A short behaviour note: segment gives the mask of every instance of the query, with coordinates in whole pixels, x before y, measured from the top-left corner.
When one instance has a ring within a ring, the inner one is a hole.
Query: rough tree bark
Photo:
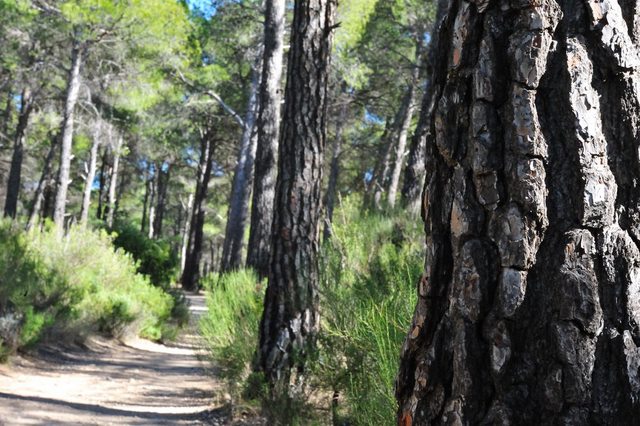
[[[22,166],[24,155],[24,146],[29,119],[31,113],[33,109],[33,99],[31,91],[28,87],[22,91],[18,121],[14,137],[14,144],[8,180],[4,211],[4,216],[14,218],[16,217],[19,196],[21,183]]]
[[[640,123],[640,67],[638,7],[635,2],[600,1],[550,0],[499,2],[453,0],[440,30],[439,55],[433,81],[436,101],[427,149],[427,176],[423,203],[427,246],[426,269],[418,287],[418,302],[410,331],[403,346],[396,392],[399,404],[398,424],[635,424],[640,413],[640,249],[640,193],[635,186],[640,176]]]
[[[226,225],[221,267],[223,272],[238,269],[242,264],[242,251],[244,239],[246,222],[253,183],[254,162],[257,145],[257,135],[255,131],[255,122],[259,98],[260,76],[257,63],[253,68],[244,125],[238,157],[233,180]]]
[[[101,124],[98,119],[94,124],[92,145],[91,145],[89,161],[87,165],[84,189],[83,194],[83,198],[80,217],[80,223],[82,226],[86,226],[88,219],[88,214],[91,202],[91,194],[95,177],[97,164],[98,150],[99,152],[101,133],[100,129]]]
[[[420,64],[423,53],[423,37],[421,34],[419,39],[416,43],[415,62],[411,71],[411,76],[410,85],[406,97],[406,105],[403,107],[404,111],[398,132],[398,138],[395,147],[395,158],[392,169],[387,194],[387,203],[391,208],[395,207],[400,178],[404,165],[406,153],[406,144],[416,105],[416,96],[419,92],[417,87],[420,76]]]
[[[58,136],[54,135],[51,139],[51,145],[45,160],[40,178],[34,196],[26,228],[28,230],[33,229],[38,221],[45,198],[45,190],[47,186],[47,182],[51,179],[52,164],[55,156],[55,152],[58,146]]]
[[[74,120],[75,108],[78,97],[80,85],[80,70],[83,58],[83,48],[77,44],[74,44],[71,57],[71,67],[68,78],[66,90],[65,108],[61,131],[61,149],[59,170],[54,212],[54,222],[59,233],[63,231],[64,225],[67,197],[68,186],[70,181],[70,167],[72,152],[72,146],[74,127]]]
[[[272,253],[263,315],[260,327],[260,343],[258,353],[258,364],[276,394],[295,395],[303,381],[306,356],[315,344],[318,327],[318,237],[320,217],[321,187],[326,127],[327,85],[331,40],[336,4],[335,0],[297,0],[295,4],[288,67],[283,124],[279,147],[279,160],[272,239]]]
[[[181,284],[184,289],[189,291],[193,291],[197,289],[200,276],[200,263],[202,258],[203,244],[203,230],[205,215],[205,206],[209,182],[211,176],[214,150],[215,146],[213,139],[211,129],[204,132],[201,138],[201,152],[197,176],[197,185],[193,205],[189,236],[189,240],[187,246],[187,254],[185,259],[183,272],[181,278]]]
[[[257,121],[257,148],[255,162],[255,171],[250,224],[250,232],[247,250],[247,266],[254,268],[262,279],[268,275],[275,186],[277,171],[277,158],[279,131],[280,126],[281,80],[283,64],[283,42],[285,22],[285,0],[266,0],[265,9],[263,64],[260,87],[258,116]]]

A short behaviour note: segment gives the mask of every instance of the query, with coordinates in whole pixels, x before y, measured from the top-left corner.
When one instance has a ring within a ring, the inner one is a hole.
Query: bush
[[[0,221],[0,352],[3,358],[20,347],[33,344],[40,336],[44,328],[57,320],[63,320],[71,317],[73,312],[68,306],[80,299],[79,293],[45,264],[42,258],[33,251],[25,234],[13,228],[9,222]]]
[[[322,281],[321,289],[322,325],[319,343],[321,361],[314,368],[319,384],[343,395],[344,403],[334,413],[334,422],[343,421],[357,425],[392,424],[395,417],[394,381],[398,370],[400,348],[408,330],[417,298],[415,285],[423,269],[422,237],[419,222],[400,214],[389,217],[372,214],[362,215],[356,207],[356,200],[348,199],[336,216],[333,238],[323,246],[321,271]]]
[[[110,238],[105,231],[94,232],[78,227],[73,227],[61,244],[54,231],[33,234],[32,238],[34,249],[44,260],[48,267],[67,282],[72,283],[82,295],[82,300],[73,307],[79,311],[79,320],[82,324],[96,324],[100,330],[119,337],[126,331],[157,340],[162,338],[162,324],[170,319],[173,302],[171,296],[159,288],[153,286],[146,277],[137,273],[135,263],[131,255],[113,248]]]
[[[222,370],[223,377],[227,379],[233,392],[237,393],[242,390],[242,384],[249,376],[252,359],[257,347],[259,326],[262,313],[264,294],[264,286],[260,284],[256,276],[252,271],[242,270],[226,274],[212,274],[203,279],[203,284],[207,292],[208,312],[201,321],[200,326],[213,358]]]
[[[94,232],[74,226],[63,239],[58,238],[54,229],[47,229],[42,232],[27,233],[13,229],[9,223],[0,221],[0,355],[35,343],[49,330],[54,329],[58,332],[77,337],[91,331],[99,331],[118,337],[126,333],[134,333],[147,338],[158,340],[175,333],[170,322],[175,305],[173,298],[160,288],[153,286],[146,277],[136,272],[136,265],[131,256],[121,250],[114,249],[111,239],[104,231]]]
[[[116,247],[121,248],[132,255],[138,263],[137,271],[142,274],[147,275],[152,283],[157,286],[167,289],[175,279],[178,263],[177,255],[171,251],[170,244],[164,241],[151,239],[132,224],[120,221],[116,223],[110,231],[116,234],[113,243]]]

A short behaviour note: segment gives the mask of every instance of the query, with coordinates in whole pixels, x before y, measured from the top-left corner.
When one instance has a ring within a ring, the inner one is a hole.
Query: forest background
[[[177,282],[186,290],[208,289],[210,313],[202,325],[216,363],[222,366],[236,399],[248,401],[273,399],[259,374],[251,372],[258,343],[264,284],[256,284],[267,276],[272,207],[259,197],[274,191],[278,128],[263,111],[266,99],[279,110],[285,83],[293,7],[290,2],[242,0],[185,3],[157,0],[112,1],[100,0],[37,1],[5,0],[0,1],[0,203],[4,208],[0,242],[0,350],[4,356],[53,336],[80,339],[95,331],[117,336],[132,332],[156,340],[171,339],[187,318],[183,297],[173,284]],[[437,7],[429,0],[344,0],[338,7],[327,79],[327,142],[321,191],[323,199],[319,281],[322,324],[306,388],[298,397],[285,399],[287,420],[333,417],[363,424],[385,422],[394,417],[393,381],[398,368],[398,351],[409,325],[424,256],[418,211],[424,178],[424,156],[429,98],[430,39]],[[270,61],[271,94],[264,92],[264,61]],[[265,29],[276,12],[283,18],[271,33]]]

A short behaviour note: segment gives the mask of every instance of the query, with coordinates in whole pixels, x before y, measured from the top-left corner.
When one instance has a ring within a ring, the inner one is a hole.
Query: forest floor
[[[206,309],[205,297],[201,295],[188,295],[192,320],[175,342],[162,345],[139,339],[125,339],[124,343],[93,336],[81,347],[74,345],[45,345],[30,354],[12,358],[8,364],[0,366],[0,426],[24,425],[192,425],[260,424],[259,419],[250,419],[231,422],[230,417],[230,405],[225,400],[224,383],[216,378],[206,358],[206,352],[197,328],[198,319]]]

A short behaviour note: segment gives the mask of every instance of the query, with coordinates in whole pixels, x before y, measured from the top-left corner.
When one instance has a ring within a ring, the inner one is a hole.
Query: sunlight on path
[[[92,338],[87,343],[87,351],[76,347],[42,348],[35,357],[16,357],[9,365],[0,366],[0,425],[175,425],[222,424],[223,410],[213,401],[219,385],[207,373],[199,355],[204,354],[201,339],[197,332],[197,320],[207,310],[204,296],[188,295],[192,317],[191,323],[181,334],[177,341],[164,345],[138,339],[127,340],[124,345],[100,338]]]

